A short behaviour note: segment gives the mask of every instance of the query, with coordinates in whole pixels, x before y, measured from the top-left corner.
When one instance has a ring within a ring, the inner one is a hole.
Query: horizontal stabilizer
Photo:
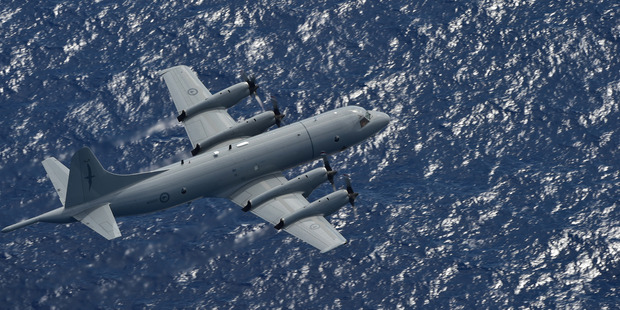
[[[112,212],[111,211],[109,204],[105,204],[105,205],[82,212],[73,217],[78,220],[104,237],[109,240],[116,238],[121,236],[121,234]]]
[[[50,180],[51,180],[56,191],[62,204],[64,205],[67,191],[67,186],[69,178],[69,169],[53,157],[45,159],[42,163]]]

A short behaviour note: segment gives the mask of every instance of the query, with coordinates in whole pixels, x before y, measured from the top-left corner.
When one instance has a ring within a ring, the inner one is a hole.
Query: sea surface
[[[0,14],[0,223],[3,227],[61,206],[40,162],[52,155],[68,166],[72,154],[85,145],[92,149],[107,170],[117,173],[148,171],[190,157],[191,147],[166,88],[155,72],[181,63],[193,67],[209,90],[216,91],[240,81],[241,70],[257,75],[260,97],[276,96],[289,124],[341,106],[356,105],[389,113],[393,121],[376,136],[331,158],[332,166],[352,176],[354,189],[360,193],[356,210],[346,206],[329,219],[351,243],[324,254],[263,222],[225,199],[203,199],[162,212],[117,219],[123,236],[109,242],[79,223],[58,225],[41,223],[0,235],[0,308],[5,309],[278,309],[618,309],[620,304],[620,5],[617,1],[519,0],[439,1],[53,1],[1,1]],[[247,98],[228,111],[239,120],[262,111],[256,102]],[[285,172],[290,176],[320,165],[319,161]],[[332,191],[327,183],[312,195],[313,200]]]

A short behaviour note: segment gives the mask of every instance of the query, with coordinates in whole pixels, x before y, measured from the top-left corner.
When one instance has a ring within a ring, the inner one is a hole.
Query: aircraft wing
[[[200,103],[213,95],[210,92],[198,78],[195,72],[190,68],[186,66],[176,66],[159,72],[159,75],[163,77],[175,105],[179,113],[182,111]],[[195,146],[200,142],[221,132],[235,125],[235,121],[223,107],[219,109],[212,109],[201,113],[184,121],[185,129],[193,146]]]
[[[318,249],[323,253],[335,248],[348,242],[323,216],[312,216],[307,218],[300,220],[288,226],[283,229],[294,236],[313,246]],[[309,203],[301,193],[294,193],[280,196],[256,207],[249,212],[251,212],[274,225],[278,223],[283,217],[307,206]],[[229,197],[233,202],[242,207],[246,205],[247,201],[274,187],[284,184],[288,180],[280,173],[271,174],[250,182],[243,186]]]

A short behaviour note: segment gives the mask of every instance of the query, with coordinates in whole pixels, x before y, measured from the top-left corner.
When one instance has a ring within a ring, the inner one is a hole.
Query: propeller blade
[[[282,119],[283,119],[285,115],[280,112],[277,100],[276,99],[273,95],[270,95],[273,107],[273,111],[275,115],[275,118],[277,127],[281,127]]]
[[[276,96],[271,95],[270,97],[272,102],[273,108],[274,113],[277,115],[281,115],[280,111],[279,110],[278,102],[275,97]]]
[[[333,170],[327,158],[327,154],[325,152],[321,152],[321,156],[323,160],[326,171],[327,169],[327,174],[328,180],[332,186],[334,192],[335,190],[336,192],[336,188],[334,180],[334,176],[336,175],[337,171]]]
[[[241,79],[243,79],[248,85],[249,90],[250,92],[250,96],[256,100],[259,104],[263,112],[264,111],[265,111],[264,105],[261,99],[256,95],[256,91],[259,87],[256,83],[256,77],[253,75],[248,76],[244,70],[241,70]]]
[[[324,164],[325,167],[327,171],[331,171],[333,170],[327,158],[327,154],[325,152],[321,152],[320,156],[322,157]]]
[[[334,177],[337,173],[337,171],[328,171],[328,181],[331,183],[333,191],[335,192],[336,191],[336,187],[334,181]]]
[[[252,97],[256,99],[260,106],[263,112],[265,111],[264,105],[262,101],[259,96],[254,93],[253,95],[252,93]]]
[[[241,78],[248,84],[251,96],[253,94],[254,94],[259,87],[256,83],[256,77],[253,75],[252,75],[248,77],[244,70],[242,70],[241,73]]]
[[[358,197],[359,193],[354,192],[353,188],[352,188],[350,176],[347,174],[345,174],[345,178],[346,184],[347,185],[346,189],[348,193],[349,199],[350,204],[354,207],[355,207],[355,204],[354,203],[356,198]]]
[[[349,194],[353,194],[354,192],[354,190],[352,188],[350,176],[349,174],[345,174],[344,177],[345,175],[346,187],[347,185],[346,189]]]
[[[354,191],[351,184],[351,180],[349,175],[345,173],[345,179],[347,187],[346,189],[348,193],[349,201],[353,209],[354,216],[357,220],[358,215],[356,206],[355,205],[355,200],[358,196],[359,194],[355,192]]]

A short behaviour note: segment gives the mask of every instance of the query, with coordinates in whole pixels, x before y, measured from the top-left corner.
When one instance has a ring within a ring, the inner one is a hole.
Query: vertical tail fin
[[[146,179],[164,171],[151,172],[138,174],[124,175],[113,174],[105,170],[89,148],[85,147],[75,153],[71,161],[66,195],[65,208],[70,208],[106,195]]]
[[[75,153],[72,158],[70,166],[70,170],[68,182],[68,190],[66,196],[66,209],[97,198],[105,194],[106,188],[104,180],[107,173],[89,148],[85,147]],[[96,185],[101,184],[101,186],[96,186],[93,190],[93,182]]]

